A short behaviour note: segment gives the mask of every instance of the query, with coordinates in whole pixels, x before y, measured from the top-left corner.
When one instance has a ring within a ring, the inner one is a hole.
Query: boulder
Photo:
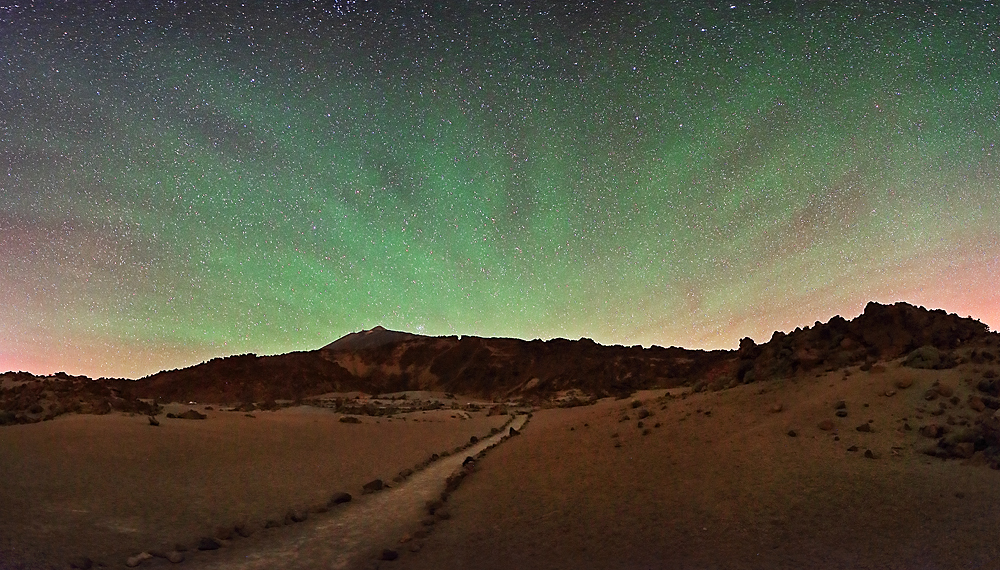
[[[940,352],[936,347],[929,345],[925,345],[913,351],[903,360],[902,365],[913,368],[924,369],[934,369],[939,367],[942,362],[942,356]]]
[[[221,543],[214,538],[210,537],[200,537],[197,547],[198,550],[203,551],[217,550],[221,547]]]
[[[189,409],[189,410],[181,414],[175,416],[176,419],[181,419],[203,420],[207,418],[207,415],[200,413],[193,409]]]
[[[333,494],[328,502],[329,506],[337,505],[349,502],[352,500],[352,496],[348,493],[344,492],[337,492]]]
[[[380,555],[379,559],[383,561],[393,561],[399,558],[398,552],[394,550],[390,549],[384,549]]]
[[[385,488],[384,482],[380,479],[376,479],[363,485],[363,490],[364,494],[367,494],[379,491]]]
[[[126,560],[126,566],[132,568],[139,566],[143,562],[154,557],[150,553],[146,552],[142,552],[134,556],[130,557]]]

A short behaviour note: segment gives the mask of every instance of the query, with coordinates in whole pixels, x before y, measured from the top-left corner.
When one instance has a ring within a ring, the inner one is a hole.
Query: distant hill
[[[413,390],[444,391],[491,399],[519,399],[539,403],[570,389],[594,397],[628,394],[639,389],[691,386],[699,389],[714,389],[776,377],[786,377],[818,369],[827,370],[897,358],[927,345],[935,348],[933,367],[954,366],[952,351],[965,344],[994,335],[979,321],[903,303],[888,305],[868,303],[863,314],[850,321],[840,317],[787,333],[776,332],[768,342],[760,345],[746,337],[737,350],[690,350],[681,348],[602,346],[589,339],[522,340],[518,339],[418,335],[378,328],[349,334],[320,349],[274,356],[240,355],[217,359],[184,369],[165,371],[137,380],[102,380],[120,401],[155,398],[162,402],[192,400],[204,403],[239,403],[296,400],[331,392],[359,391],[373,394]],[[26,388],[0,390],[0,409],[21,409],[32,405]],[[39,378],[52,384],[55,377]],[[19,383],[32,375],[20,375]],[[10,372],[0,378],[14,378]]]

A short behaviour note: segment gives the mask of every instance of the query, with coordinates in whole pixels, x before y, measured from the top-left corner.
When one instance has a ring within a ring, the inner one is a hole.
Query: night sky
[[[860,314],[867,301],[907,301],[1000,325],[1000,124],[1000,10],[981,2],[930,9],[902,2],[846,7],[830,3],[624,2],[249,2],[208,9],[200,2],[0,1],[0,370],[136,377],[233,353],[271,354],[318,348],[347,333],[380,325],[417,334],[589,338],[605,344],[735,348],[744,335],[764,343],[772,332]]]

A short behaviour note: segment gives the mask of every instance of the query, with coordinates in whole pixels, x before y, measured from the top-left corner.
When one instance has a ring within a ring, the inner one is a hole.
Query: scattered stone
[[[615,441],[614,446],[614,447],[618,448],[622,447],[622,445],[621,441]]]
[[[126,560],[126,566],[132,568],[139,566],[143,562],[154,557],[150,553],[146,552],[142,552],[134,556],[130,557]]]
[[[835,403],[834,408],[835,410],[839,410],[846,409],[847,405],[845,400],[840,400],[839,401]]]
[[[165,558],[170,562],[175,564],[183,562],[186,559],[183,553],[177,550],[168,552],[167,551]]]
[[[775,404],[771,406],[770,411],[772,413],[778,413],[782,411],[783,409],[783,404],[781,403],[775,403]]]
[[[343,416],[337,420],[341,423],[355,424],[359,424],[362,422],[359,418],[352,416]]]
[[[509,430],[509,435],[512,437],[518,435],[520,435],[520,432],[513,427],[510,427]]]
[[[968,404],[969,408],[977,412],[983,412],[986,408],[986,406],[982,399],[978,396],[972,395],[969,397]]]
[[[349,502],[352,500],[352,496],[348,493],[344,492],[335,492],[332,496],[328,503],[329,506],[337,505]]]
[[[405,533],[399,540],[400,545],[401,544],[405,544],[411,541],[412,537],[409,533]]]
[[[821,430],[826,431],[830,431],[834,429],[835,425],[832,420],[827,419],[822,421],[816,426]]]
[[[936,399],[940,395],[936,389],[929,389],[925,391],[923,398],[927,401],[931,401]]]
[[[796,430],[792,429],[787,432],[787,435],[790,437],[795,437],[798,435]]]
[[[907,389],[913,385],[913,378],[903,378],[896,380],[895,385],[897,389]]]
[[[952,397],[954,392],[953,388],[945,384],[938,384],[935,389],[942,397],[948,398]]]
[[[159,426],[160,422],[153,416],[148,416],[148,421],[150,426]]]
[[[642,408],[637,412],[637,416],[639,420],[644,419],[650,416],[651,414],[648,409]]]
[[[933,423],[922,426],[919,431],[922,436],[933,439],[939,437],[943,434],[943,428],[936,424]]]
[[[642,434],[643,436],[647,436],[651,434],[652,432],[653,431],[649,428],[645,428],[644,430],[643,428]]]
[[[864,433],[868,433],[872,432],[872,429],[870,424],[869,423],[865,423],[860,425],[856,427],[856,431]]]
[[[966,459],[971,458],[975,452],[975,445],[971,442],[961,442],[954,445],[952,449],[952,454],[956,457]]]
[[[381,554],[379,559],[383,561],[393,561],[398,559],[398,552],[394,550],[390,549],[384,549]]]
[[[847,410],[843,409],[835,411],[835,415],[838,417],[843,418],[848,416],[848,414]]]
[[[203,537],[199,539],[197,547],[198,550],[203,551],[217,550],[221,547],[221,543],[215,539],[211,537]]]
[[[68,561],[71,568],[82,570],[90,570],[93,565],[93,561],[87,557],[80,556],[72,558]]]
[[[878,459],[879,457],[878,455],[871,450],[867,448],[863,456],[869,459]]]
[[[895,395],[897,391],[893,390],[888,390],[883,394],[887,397],[891,397]]]
[[[304,522],[308,517],[308,512],[301,510],[290,509],[286,514],[284,518],[284,524],[287,525],[295,523]]]
[[[234,526],[234,530],[240,537],[246,538],[250,536],[255,532],[255,528],[249,522],[244,521],[242,522],[238,523]]]
[[[479,439],[477,436],[474,435],[470,437],[470,444],[474,444],[478,443]]]
[[[633,400],[630,404],[631,408],[635,409],[641,407],[642,405],[641,401],[637,400]]]
[[[855,452],[859,450],[858,446],[854,445],[853,445],[846,449],[850,452]]]
[[[376,479],[367,483],[363,487],[363,493],[367,494],[375,492],[382,490],[386,487],[384,483],[381,479]]]
[[[181,419],[203,420],[207,418],[207,415],[200,413],[193,409],[189,409],[189,410],[181,414],[175,416],[176,419]]]

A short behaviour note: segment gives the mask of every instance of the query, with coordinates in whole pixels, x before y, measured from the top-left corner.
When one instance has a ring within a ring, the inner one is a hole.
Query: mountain
[[[795,376],[817,370],[833,370],[854,365],[871,366],[876,362],[918,353],[913,366],[946,368],[957,364],[954,349],[995,335],[980,321],[904,303],[885,305],[870,302],[861,315],[849,321],[839,316],[789,333],[775,332],[768,342],[760,345],[745,337],[737,350],[690,350],[676,347],[602,346],[589,339],[522,340],[518,339],[418,335],[379,328],[349,334],[320,349],[274,356],[240,355],[215,359],[186,369],[163,371],[139,380],[92,380],[108,388],[102,392],[74,390],[73,394],[96,394],[123,409],[138,409],[137,399],[157,399],[162,402],[192,400],[204,403],[242,403],[302,399],[326,393],[357,391],[374,394],[414,390],[444,391],[490,399],[518,399],[541,404],[570,389],[592,397],[623,396],[639,389],[691,386],[697,391],[722,388],[763,379]],[[12,376],[0,375],[11,387],[0,387],[0,410],[24,411],[46,397],[41,385],[58,385],[57,377]],[[85,407],[62,405],[58,409],[89,409]]]

